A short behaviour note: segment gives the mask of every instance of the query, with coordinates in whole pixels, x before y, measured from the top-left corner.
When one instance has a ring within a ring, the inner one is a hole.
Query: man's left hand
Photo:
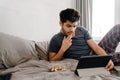
[[[108,70],[109,70],[113,69],[114,65],[114,64],[111,59],[106,66],[105,68]]]

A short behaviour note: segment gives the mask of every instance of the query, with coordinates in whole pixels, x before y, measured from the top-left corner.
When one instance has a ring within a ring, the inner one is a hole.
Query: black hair
[[[76,10],[71,8],[67,8],[67,9],[61,11],[59,15],[60,17],[60,21],[64,23],[65,22],[68,20],[72,22],[75,22],[79,20],[80,16],[79,12]]]

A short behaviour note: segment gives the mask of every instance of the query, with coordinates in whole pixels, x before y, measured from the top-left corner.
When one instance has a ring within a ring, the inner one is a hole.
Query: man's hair
[[[64,23],[65,22],[68,20],[72,22],[75,22],[79,20],[80,16],[79,12],[76,10],[71,8],[67,8],[67,9],[61,11],[59,17],[60,15],[60,21]]]

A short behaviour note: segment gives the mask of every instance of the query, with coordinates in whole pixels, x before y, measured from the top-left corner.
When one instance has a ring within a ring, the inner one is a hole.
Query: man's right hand
[[[58,53],[53,52],[49,53],[49,60],[52,61],[56,61],[61,60],[63,56],[65,51],[72,45],[72,41],[71,37],[72,39],[72,34],[67,37],[64,37],[63,42],[62,40],[62,45],[59,51],[58,52]]]
[[[72,45],[72,41],[71,37],[72,39],[72,34],[67,37],[63,37],[65,38],[63,39],[61,48],[64,52]]]

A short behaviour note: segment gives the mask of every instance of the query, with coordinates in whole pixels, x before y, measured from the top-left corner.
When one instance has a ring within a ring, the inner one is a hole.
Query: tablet
[[[90,68],[103,67],[104,67],[108,64],[109,60],[113,57],[111,55],[99,56],[101,55],[97,56],[99,55],[95,55],[93,56],[84,56],[80,57],[79,61],[76,68],[75,72],[78,70],[76,69]]]
[[[101,67],[105,67],[110,59],[111,59],[112,56],[111,55],[107,55],[103,56],[93,55],[95,56],[84,56],[80,57],[78,64],[76,68],[77,69],[88,68]]]

